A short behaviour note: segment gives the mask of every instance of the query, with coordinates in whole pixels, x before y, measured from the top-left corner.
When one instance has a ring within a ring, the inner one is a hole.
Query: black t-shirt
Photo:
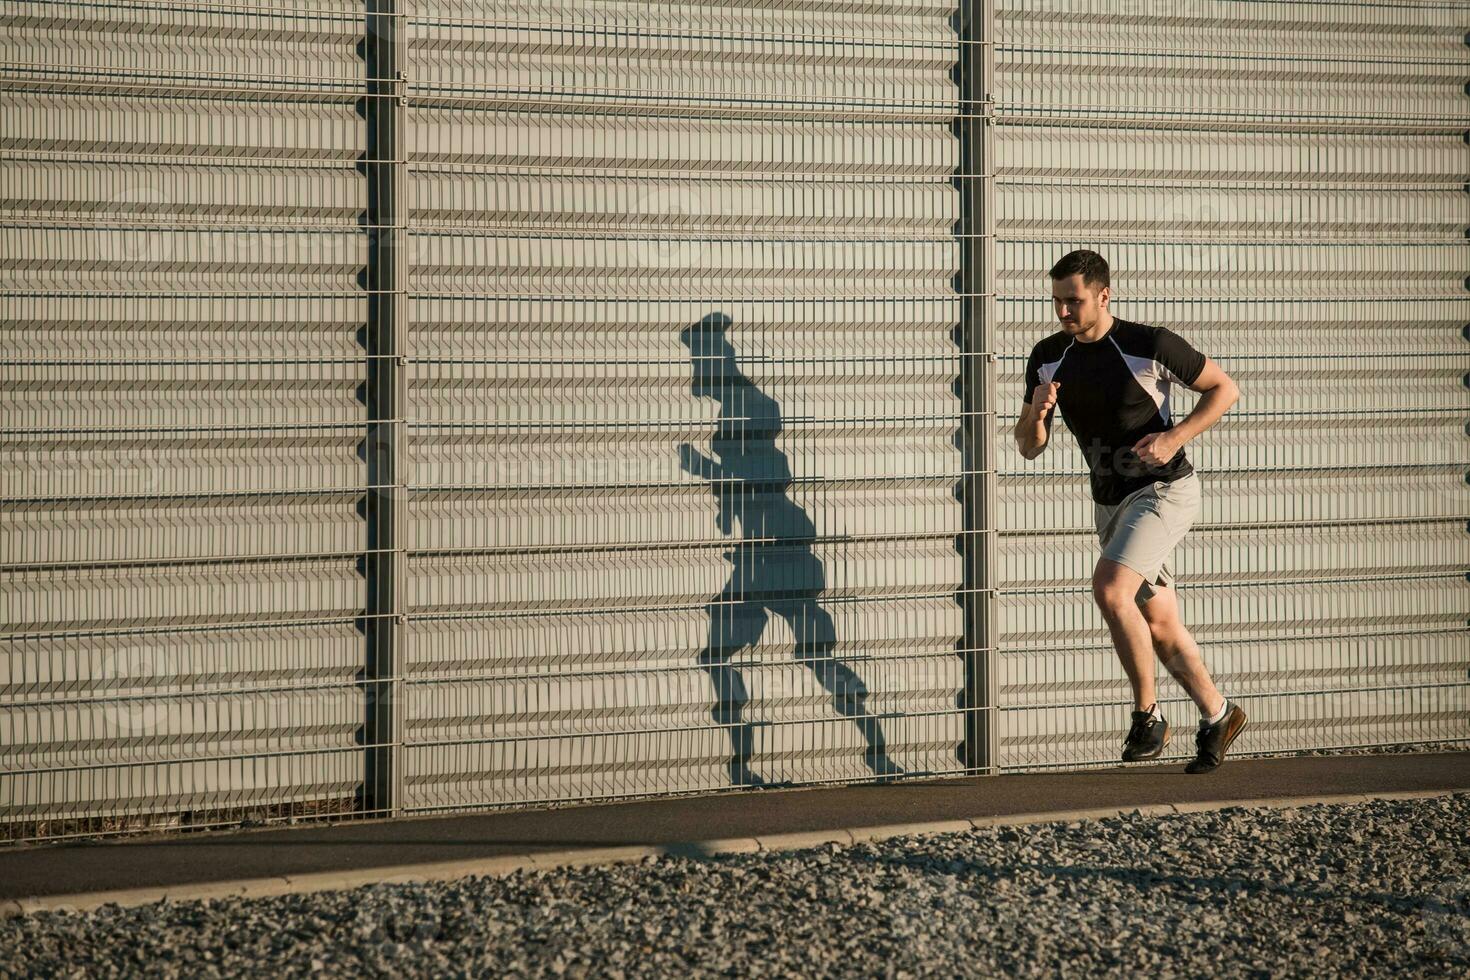
[[[1027,363],[1024,399],[1027,403],[1038,384],[1059,381],[1057,407],[1089,463],[1092,498],[1099,503],[1116,504],[1133,491],[1157,481],[1171,482],[1195,472],[1182,447],[1162,468],[1146,464],[1131,448],[1146,434],[1171,429],[1170,394],[1172,383],[1193,384],[1205,365],[1206,356],[1168,329],[1115,318],[1109,330],[1099,341],[1085,343],[1060,330],[1034,345]],[[1049,434],[1054,410],[1045,420]]]

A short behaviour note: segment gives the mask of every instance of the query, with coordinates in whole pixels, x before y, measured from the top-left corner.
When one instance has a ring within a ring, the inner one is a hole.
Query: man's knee
[[[1150,635],[1153,648],[1161,664],[1173,674],[1177,665],[1175,659],[1178,652],[1181,648],[1176,629],[1149,622]]]
[[[1151,618],[1149,609],[1145,609],[1145,618],[1148,626],[1153,647],[1161,663],[1173,674],[1177,674],[1177,670],[1184,662],[1177,659],[1179,653],[1186,649],[1187,631],[1177,614],[1171,610],[1165,615],[1160,615],[1155,610]]]
[[[1117,610],[1132,605],[1136,605],[1142,579],[1137,573],[1123,565],[1105,560],[1095,569],[1092,581],[1092,591],[1095,601],[1104,611]]]
[[[1155,584],[1150,587],[1147,600],[1141,604],[1141,609],[1153,637],[1158,640],[1161,636],[1165,637],[1181,628],[1177,600],[1172,587],[1160,584]]]

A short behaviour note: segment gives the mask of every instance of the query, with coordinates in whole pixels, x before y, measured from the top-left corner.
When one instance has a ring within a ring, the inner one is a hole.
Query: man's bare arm
[[[1060,383],[1037,385],[1025,406],[1013,433],[1020,453],[1026,459],[1033,459],[1040,455],[1049,440],[1049,434],[1046,423],[1047,414],[1053,411],[1056,403],[1056,392]]]
[[[1169,430],[1169,434],[1177,440],[1177,444],[1181,446],[1212,425],[1240,398],[1240,392],[1235,383],[1213,360],[1207,358],[1204,367],[1190,388],[1203,395],[1189,415],[1179,421]]]

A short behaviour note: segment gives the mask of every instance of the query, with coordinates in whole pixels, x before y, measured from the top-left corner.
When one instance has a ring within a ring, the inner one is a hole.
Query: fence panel
[[[1204,484],[1203,515],[1171,559],[1183,613],[1222,692],[1243,704],[1252,722],[1234,752],[1271,752],[1469,738],[1470,570],[1466,347],[1469,313],[1465,134],[1470,125],[1464,4],[1009,1],[997,10],[997,262],[1003,430],[1015,424],[1030,346],[1056,329],[1045,271],[1073,248],[1093,248],[1110,259],[1117,315],[1169,327],[1220,364],[1243,391],[1234,408],[1186,449]],[[1069,434],[1032,462],[1012,456],[1000,475],[1001,578],[1005,586],[999,699],[1004,769],[1110,764],[1118,758],[1132,695],[1089,587],[1098,549],[1085,463]],[[1198,711],[1166,671],[1159,669],[1159,701],[1171,722],[1192,735]],[[1194,409],[1196,393],[1176,385],[1175,420]],[[1188,737],[1173,742],[1166,758],[1193,755]]]
[[[244,816],[350,812],[361,780],[361,668],[362,442],[363,184],[355,165],[362,146],[361,5],[350,2],[222,4],[62,3],[7,3],[0,36],[4,296],[0,303],[3,439],[0,448],[0,838],[59,837],[132,828],[238,823]]]
[[[958,271],[953,10],[916,4],[857,12],[802,5],[665,5],[416,3],[409,38],[412,216],[410,663],[405,738],[406,807],[425,810],[707,790],[766,781],[844,781],[903,771],[955,770],[962,733],[958,532]]]

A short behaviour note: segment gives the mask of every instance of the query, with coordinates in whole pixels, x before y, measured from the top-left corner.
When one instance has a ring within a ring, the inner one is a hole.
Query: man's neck
[[[1089,330],[1075,336],[1076,341],[1084,343],[1094,343],[1104,338],[1112,328],[1115,319],[1112,314],[1104,310],[1100,316],[1098,322]]]

